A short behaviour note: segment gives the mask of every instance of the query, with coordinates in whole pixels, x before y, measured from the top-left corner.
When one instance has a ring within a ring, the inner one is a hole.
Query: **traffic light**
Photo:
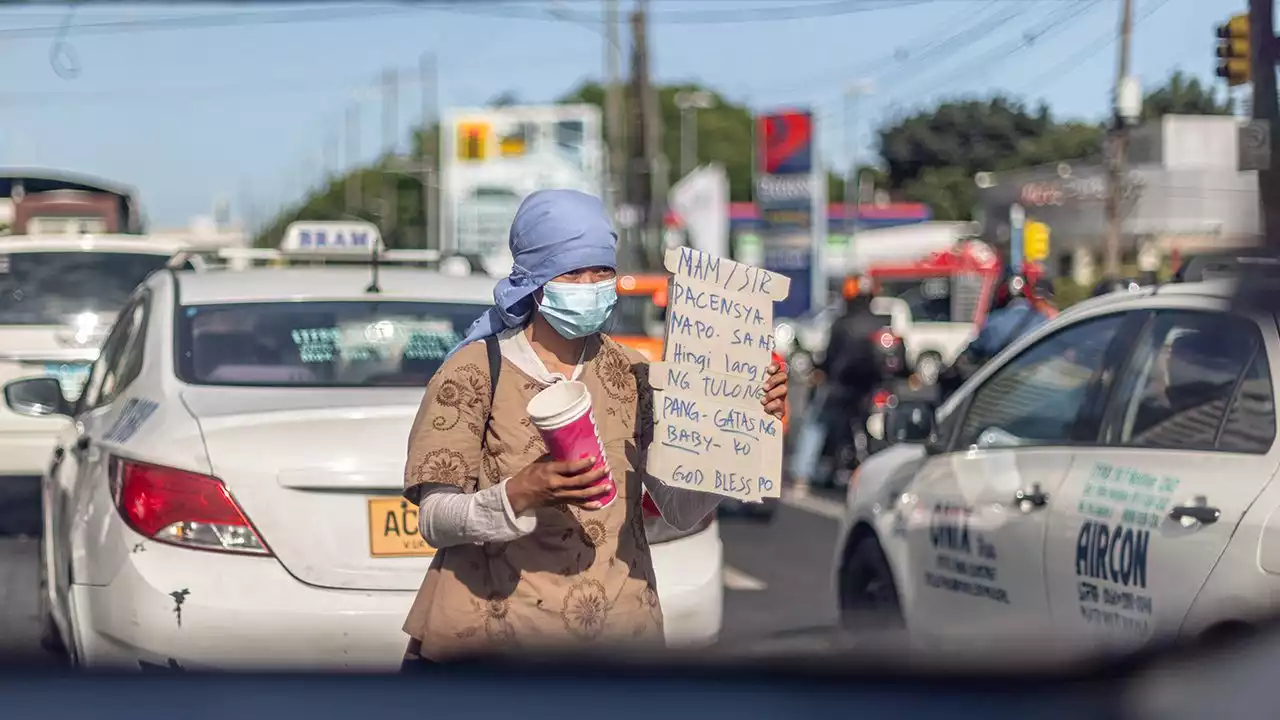
[[[1226,80],[1229,86],[1234,87],[1251,82],[1250,26],[1248,14],[1239,14],[1231,17],[1227,23],[1218,27],[1217,32],[1219,40],[1217,50],[1218,59],[1217,76]]]

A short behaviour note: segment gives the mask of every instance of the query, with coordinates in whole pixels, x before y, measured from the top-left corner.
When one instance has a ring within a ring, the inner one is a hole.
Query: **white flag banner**
[[[668,201],[670,207],[680,218],[688,235],[690,247],[707,254],[719,257],[730,257],[729,234],[729,184],[727,174],[723,166],[715,162],[695,169],[676,183],[670,190]]]

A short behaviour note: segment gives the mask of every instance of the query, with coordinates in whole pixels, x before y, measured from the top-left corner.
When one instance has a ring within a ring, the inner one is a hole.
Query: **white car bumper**
[[[143,541],[129,532],[136,547],[111,583],[105,586],[73,585],[76,643],[81,661],[88,666],[139,669],[142,664],[190,669],[290,668],[386,671],[399,668],[408,639],[401,629],[415,592],[335,590],[306,585],[287,573],[276,559],[205,552]],[[720,633],[723,612],[722,547],[717,524],[713,523],[706,531],[652,547],[668,643],[677,646],[713,643]]]
[[[141,663],[197,669],[239,669],[252,668],[394,670],[401,664],[408,637],[400,630],[415,595],[411,592],[333,590],[307,585],[290,576],[275,558],[218,554],[146,542],[133,552],[109,586],[72,586],[77,644],[84,665],[139,669]]]
[[[723,549],[718,522],[713,521],[708,528],[696,534],[650,546],[664,618],[666,640],[670,647],[707,645],[718,640],[723,620]]]

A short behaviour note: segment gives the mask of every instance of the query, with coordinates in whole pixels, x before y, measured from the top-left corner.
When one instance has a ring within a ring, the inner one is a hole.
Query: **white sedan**
[[[939,409],[905,402],[892,412],[887,433],[898,443],[864,463],[849,490],[846,519],[835,559],[839,602],[847,626],[865,630],[867,622],[904,624],[911,640],[928,647],[1005,639],[1023,644],[1037,636],[1080,650],[1139,645],[1153,638],[1246,630],[1280,601],[1280,483],[1272,481],[1280,465],[1280,446],[1276,445],[1276,377],[1280,372],[1280,339],[1274,314],[1232,312],[1230,283],[1171,284],[1085,301],[1019,340],[982,369]]]
[[[42,600],[48,644],[60,644],[80,665],[215,668],[271,666],[389,669],[398,666],[407,640],[400,627],[431,559],[417,532],[416,509],[400,498],[406,438],[430,374],[491,297],[492,279],[383,267],[380,294],[367,293],[369,270],[349,267],[156,273],[132,295],[103,346],[82,395],[70,404],[50,377],[12,381],[5,386],[6,402],[14,411],[35,416],[65,415],[74,418],[56,449],[43,483]],[[722,613],[721,547],[718,526],[711,520],[689,533],[679,533],[658,519],[650,522],[654,561],[670,642],[705,642],[717,637]]]
[[[60,380],[69,398],[78,393],[112,320],[134,289],[151,272],[164,268],[169,257],[182,248],[170,242],[143,236],[25,237],[0,239],[0,382],[40,372]],[[0,408],[0,476],[37,476],[46,469],[58,432],[66,423],[65,418],[25,417]]]

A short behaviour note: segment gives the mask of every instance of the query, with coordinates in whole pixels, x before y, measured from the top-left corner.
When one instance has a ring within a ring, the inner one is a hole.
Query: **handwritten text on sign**
[[[781,495],[782,421],[765,413],[761,404],[773,344],[773,302],[786,298],[790,280],[769,272],[686,248],[669,250],[665,265],[674,275],[670,283],[664,362],[651,365],[649,378],[655,390],[655,433],[648,460],[648,471],[668,485],[755,501]]]

